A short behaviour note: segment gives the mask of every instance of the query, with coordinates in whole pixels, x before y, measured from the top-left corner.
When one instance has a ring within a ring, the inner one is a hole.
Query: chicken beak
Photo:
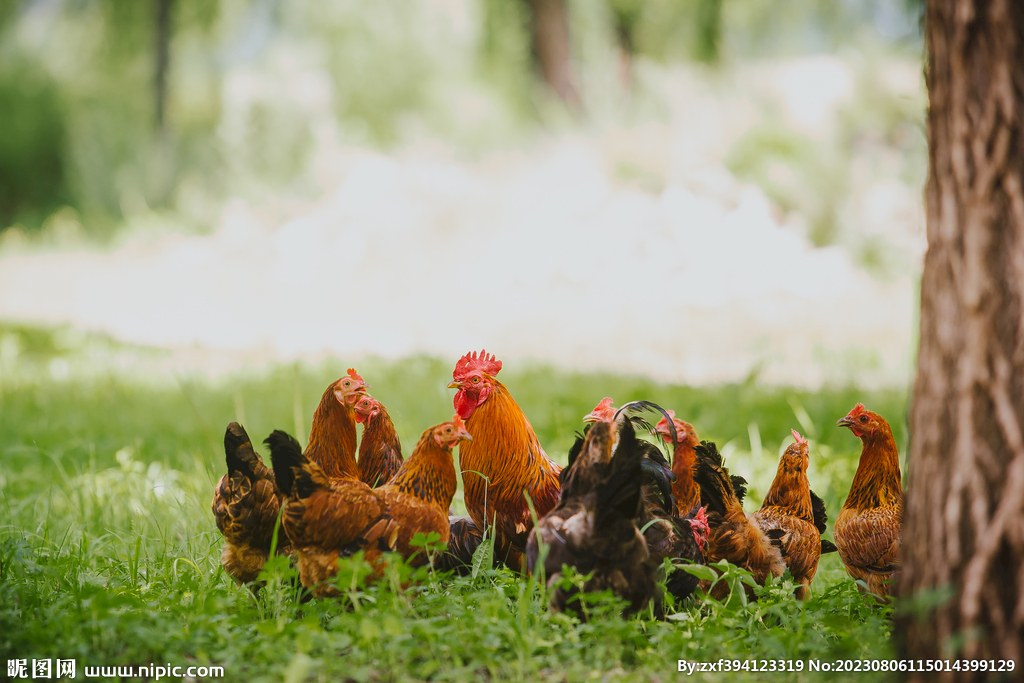
[[[462,383],[457,381],[453,381],[447,385],[447,388],[452,389],[461,389],[462,387]]]
[[[599,417],[592,412],[584,417],[582,421],[585,423],[593,423],[601,421]]]
[[[847,416],[838,420],[836,424],[838,426],[848,427],[852,427],[854,423],[852,419]]]

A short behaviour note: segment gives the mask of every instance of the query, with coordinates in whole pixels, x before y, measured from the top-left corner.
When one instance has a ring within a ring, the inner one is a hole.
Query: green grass
[[[265,681],[340,680],[675,680],[677,660],[882,658],[892,656],[888,613],[863,600],[833,554],[822,560],[811,601],[796,603],[787,582],[768,587],[758,603],[686,606],[661,623],[645,615],[627,621],[607,614],[607,600],[588,623],[547,611],[543,587],[503,570],[456,578],[412,571],[396,562],[388,579],[367,587],[351,580],[362,569],[356,560],[344,564],[339,581],[348,589],[344,599],[297,604],[289,594],[287,566],[270,567],[271,588],[258,599],[229,581],[219,565],[221,542],[209,508],[213,487],[223,470],[222,429],[239,418],[256,441],[277,427],[306,436],[311,412],[326,385],[344,373],[345,363],[279,366],[260,374],[235,374],[216,381],[161,372],[161,354],[60,331],[42,331],[5,325],[0,334],[0,658],[77,658],[79,667],[159,664],[224,666],[227,680]],[[810,480],[835,518],[856,465],[859,442],[833,425],[858,399],[889,418],[902,448],[905,443],[905,396],[899,392],[864,393],[850,388],[813,392],[750,385],[695,389],[624,376],[571,374],[544,367],[507,365],[501,376],[530,418],[548,452],[561,462],[581,419],[605,394],[620,402],[645,397],[672,409],[722,446],[731,467],[751,479],[751,510],[772,482],[779,448],[794,426],[812,437]],[[451,391],[445,388],[455,359],[412,358],[394,362],[370,359],[355,364],[393,416],[407,451],[423,429],[452,416]],[[739,680],[779,680],[781,674],[741,675]],[[691,678],[714,681],[733,674],[709,673]],[[809,681],[817,675],[802,673],[787,677]]]

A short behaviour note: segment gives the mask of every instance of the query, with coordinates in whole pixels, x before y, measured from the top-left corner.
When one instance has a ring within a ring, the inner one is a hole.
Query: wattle
[[[460,389],[456,394],[454,398],[454,406],[461,419],[468,420],[475,410],[477,406],[476,402],[469,397],[464,389]]]

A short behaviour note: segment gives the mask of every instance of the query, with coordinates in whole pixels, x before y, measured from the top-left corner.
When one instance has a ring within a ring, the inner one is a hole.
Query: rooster
[[[784,534],[780,539],[780,549],[784,560],[796,582],[800,584],[796,591],[796,597],[801,600],[805,599],[816,571],[820,554],[836,550],[834,545],[820,538],[825,529],[827,520],[823,501],[810,489],[806,474],[808,463],[808,441],[793,429],[795,442],[788,447],[781,458],[776,476],[760,510],[752,517],[766,534],[778,530]]]
[[[493,525],[496,557],[514,570],[522,570],[522,561],[528,535],[533,523],[529,500],[538,517],[545,515],[558,501],[560,488],[558,478],[561,468],[548,458],[528,420],[505,386],[495,378],[503,364],[493,356],[481,351],[466,354],[457,362],[449,388],[457,389],[454,399],[455,408],[475,440],[461,446],[459,459],[463,477],[465,505],[478,530]]]
[[[226,430],[224,441],[228,472],[218,483],[212,505],[216,523],[225,540],[221,561],[226,572],[242,585],[255,582],[269,556],[282,498],[276,487],[273,473],[254,450],[246,432],[238,423],[232,422]],[[292,552],[283,534],[278,537],[277,553],[286,555]]]
[[[211,505],[216,523],[226,541],[221,561],[227,573],[240,583],[248,583],[255,580],[267,559],[275,525],[267,520],[276,519],[283,495],[276,488],[273,472],[267,468],[254,450],[244,429],[236,423],[230,423],[224,436],[228,473],[218,482]],[[339,479],[355,479],[357,472],[355,457],[356,440],[352,404],[365,393],[366,384],[353,368],[346,375],[327,387],[313,416],[306,455],[332,476]],[[279,537],[279,553],[287,549],[286,538]]]
[[[401,444],[393,423],[385,407],[376,399],[367,394],[360,397],[354,404],[355,422],[363,424],[363,436],[359,449],[358,468],[360,480],[371,487],[378,487],[388,482],[403,462]]]
[[[696,432],[692,425],[676,418],[673,410],[667,410],[668,415],[671,419],[674,432],[669,427],[669,419],[663,418],[656,424],[655,431],[667,443],[673,446],[671,469],[676,478],[672,484],[672,493],[676,500],[677,507],[681,513],[688,514],[700,507],[700,489],[694,482],[692,469],[695,461],[695,449],[700,442]]]
[[[695,449],[696,459],[694,478],[700,488],[702,504],[709,510],[708,519],[710,530],[707,554],[707,563],[715,563],[722,559],[749,570],[758,584],[763,585],[769,574],[780,578],[786,569],[780,550],[782,531],[774,530],[766,533],[753,517],[743,513],[742,502],[745,492],[745,480],[730,475],[715,444],[704,440]],[[720,600],[728,594],[728,586],[720,581],[712,591],[712,596]]]
[[[563,565],[573,567],[581,574],[590,576],[582,586],[584,592],[610,591],[628,603],[624,615],[633,614],[644,608],[656,593],[656,567],[650,562],[646,543],[635,523],[641,504],[640,470],[644,452],[640,448],[620,447],[614,413],[604,413],[591,426],[562,477],[563,486],[557,506],[541,519],[529,535],[526,552],[529,572],[536,573],[542,560],[549,587],[554,587],[550,604],[553,609],[563,612],[578,595],[578,587],[566,587],[561,583]],[[547,553],[541,558],[543,545]]]
[[[441,544],[447,544],[450,533],[448,511],[457,486],[452,450],[458,443],[472,439],[457,414],[452,420],[425,430],[412,453],[387,484],[372,490],[360,481],[331,479],[302,453],[298,443],[285,432],[275,431],[267,439],[278,487],[288,498],[282,518],[282,525],[297,555],[301,582],[319,597],[337,595],[337,591],[326,582],[337,572],[337,560],[361,550],[378,574],[382,569],[380,554],[394,550],[415,565],[427,560],[411,542],[417,533],[439,533]]]
[[[641,483],[641,504],[635,522],[642,531],[653,566],[660,567],[665,558],[703,564],[705,547],[709,530],[704,509],[699,507],[682,516],[673,494],[676,477],[662,453],[652,443],[637,438],[636,427],[651,430],[648,424],[640,415],[643,411],[659,412],[664,416],[659,424],[665,430],[669,441],[676,442],[678,437],[666,421],[673,414],[650,402],[640,401],[628,403],[617,411],[612,407],[612,398],[606,397],[583,421],[588,423],[611,418],[616,424],[616,448],[638,449],[643,455],[640,471]],[[691,596],[698,584],[697,578],[685,571],[673,571],[666,581],[666,589],[680,603]],[[573,462],[575,452],[583,443],[579,434],[568,461]],[[686,473],[692,479],[692,474]]]
[[[899,553],[903,503],[900,469],[896,444],[888,422],[877,414],[867,410],[863,404],[858,404],[836,424],[847,428],[862,441],[862,450],[858,467],[852,483],[850,492],[835,522],[833,531],[840,558],[851,577],[866,583],[869,591],[888,603],[888,583],[899,568]]]

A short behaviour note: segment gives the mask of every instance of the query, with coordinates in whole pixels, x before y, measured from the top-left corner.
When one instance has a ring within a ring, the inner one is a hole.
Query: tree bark
[[[581,102],[572,65],[568,23],[565,10],[564,0],[529,0],[532,15],[533,53],[546,81],[559,97],[574,110],[581,109]]]
[[[930,169],[926,190],[928,248],[921,285],[920,349],[910,422],[912,437],[903,542],[903,567],[897,588],[904,605],[897,626],[902,657],[914,658],[1014,659],[1019,677],[1024,645],[1024,235],[1024,8],[1018,0],[928,0],[925,25],[928,48],[928,126]],[[984,672],[942,673],[942,681],[982,680]],[[910,675],[912,680],[936,680],[935,674]]]

